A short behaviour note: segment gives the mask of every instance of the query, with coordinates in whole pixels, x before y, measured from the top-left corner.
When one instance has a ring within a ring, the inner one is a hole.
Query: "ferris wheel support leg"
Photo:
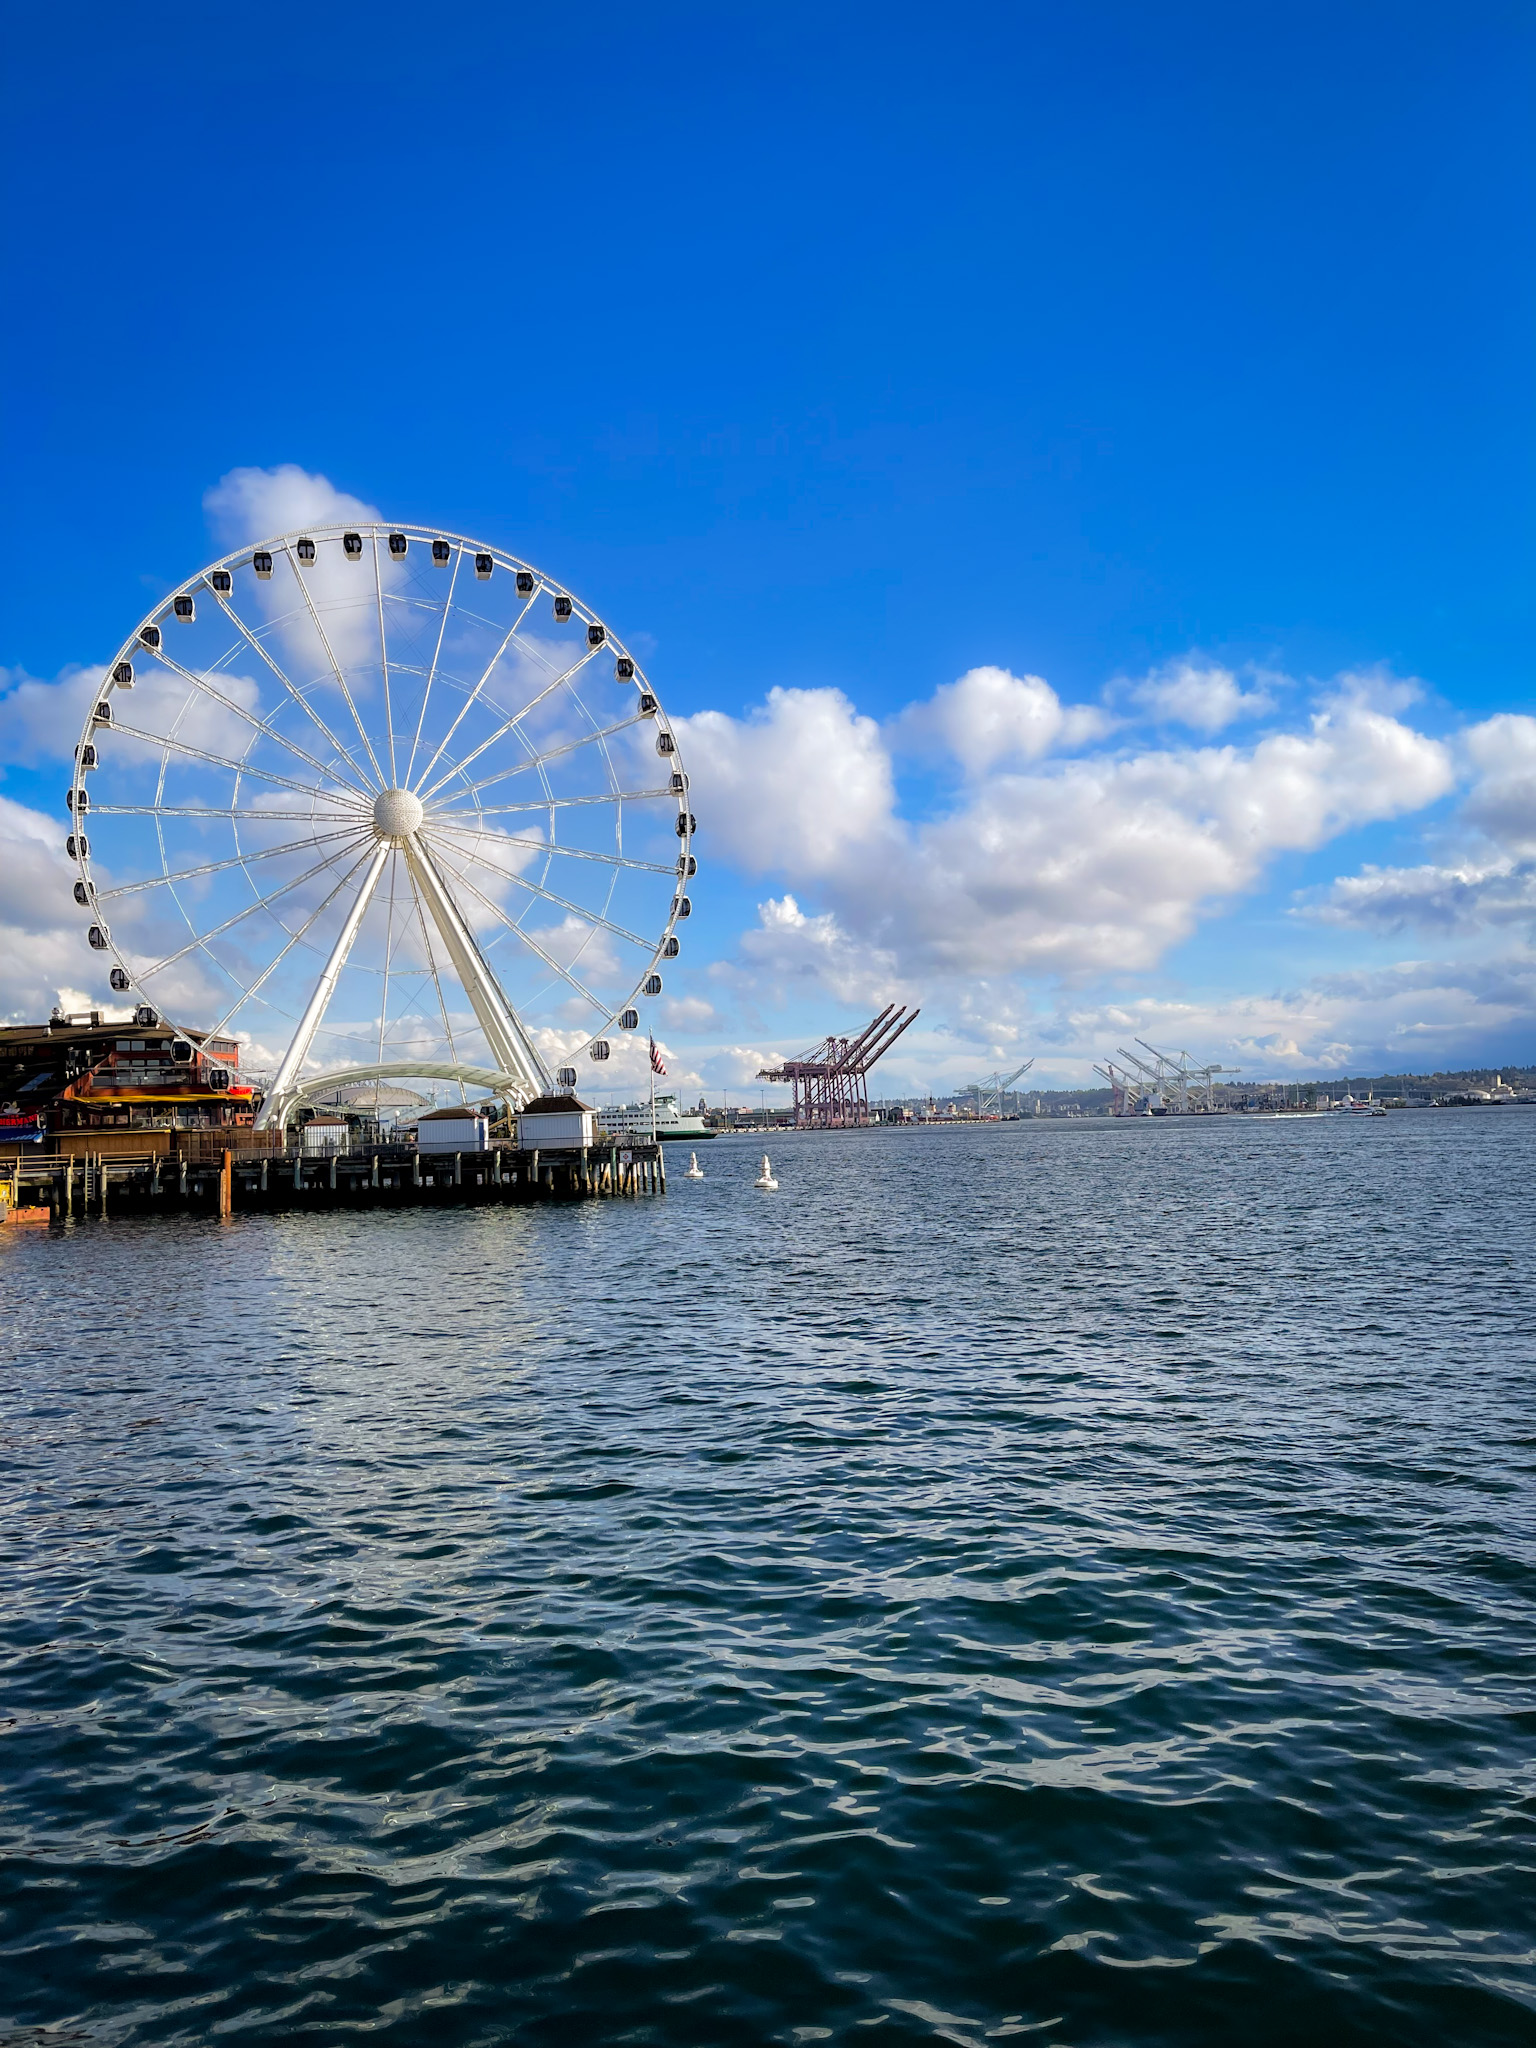
[[[384,840],[376,847],[358,894],[344,922],[296,1032],[279,1067],[254,1127],[284,1129],[298,1095],[297,1083],[315,1037],[342,972],[374,890],[391,851],[391,842]]]
[[[488,1042],[495,1063],[504,1071],[524,1077],[530,1097],[552,1092],[553,1079],[512,1005],[507,1001],[426,845],[414,834],[403,842],[406,858],[424,904],[443,939],[461,983]]]

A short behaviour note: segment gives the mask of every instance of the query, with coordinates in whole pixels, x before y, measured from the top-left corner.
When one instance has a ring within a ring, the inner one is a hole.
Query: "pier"
[[[46,1212],[51,1221],[118,1216],[228,1216],[247,1213],[478,1206],[665,1195],[667,1178],[661,1145],[607,1143],[543,1153],[503,1147],[480,1152],[419,1152],[415,1147],[379,1145],[357,1152],[256,1151],[203,1143],[156,1153],[64,1152],[8,1161],[0,1170],[0,1207],[21,1221]]]

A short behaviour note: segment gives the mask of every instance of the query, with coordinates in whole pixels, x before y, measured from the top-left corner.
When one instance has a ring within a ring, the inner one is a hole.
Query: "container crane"
[[[967,1085],[960,1092],[977,1096],[977,1118],[1003,1115],[1003,1097],[1020,1077],[1032,1068],[1034,1061],[1032,1056],[1006,1077],[996,1072],[990,1079]]]

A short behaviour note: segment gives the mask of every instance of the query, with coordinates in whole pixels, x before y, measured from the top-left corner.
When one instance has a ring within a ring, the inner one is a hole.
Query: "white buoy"
[[[696,1152],[690,1152],[690,1165],[683,1177],[699,1180],[703,1179],[704,1175],[698,1164]]]
[[[754,1185],[755,1189],[766,1192],[778,1191],[778,1181],[772,1176],[769,1158],[766,1152],[762,1157],[760,1174]]]

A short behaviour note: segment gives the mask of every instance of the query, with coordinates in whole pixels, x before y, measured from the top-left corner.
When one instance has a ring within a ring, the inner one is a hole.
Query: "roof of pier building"
[[[525,1104],[519,1114],[524,1116],[580,1113],[595,1114],[593,1107],[584,1103],[574,1095],[542,1095]]]

